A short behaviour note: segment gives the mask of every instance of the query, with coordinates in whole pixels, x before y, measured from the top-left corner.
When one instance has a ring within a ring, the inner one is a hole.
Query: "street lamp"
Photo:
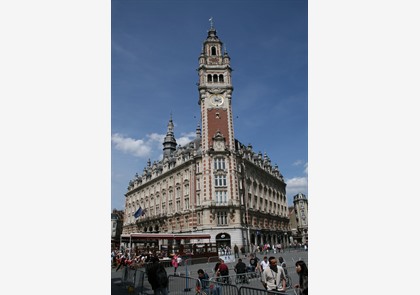
[[[284,246],[287,247],[287,243],[288,241],[287,236],[287,232],[285,232],[284,235],[285,235],[285,239]]]

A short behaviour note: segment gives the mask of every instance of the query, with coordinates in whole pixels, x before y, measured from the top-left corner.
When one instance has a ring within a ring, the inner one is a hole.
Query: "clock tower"
[[[199,68],[197,69],[199,78],[198,88],[201,113],[203,164],[204,197],[206,202],[216,203],[216,205],[232,205],[237,204],[238,198],[238,193],[236,170],[235,145],[231,102],[233,89],[231,78],[232,69],[230,65],[230,58],[222,42],[217,35],[211,18],[211,26],[208,32],[208,37],[203,41],[202,51],[199,57]]]

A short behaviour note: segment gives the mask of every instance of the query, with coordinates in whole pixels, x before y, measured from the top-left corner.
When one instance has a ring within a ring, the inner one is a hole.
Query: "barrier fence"
[[[214,272],[205,270],[209,274],[210,278],[203,288],[197,277],[197,273],[193,273],[189,270],[179,275],[169,275],[169,285],[168,290],[171,295],[197,295],[198,292],[202,295],[281,295],[285,294],[290,295],[296,294],[293,288],[293,282],[298,283],[298,279],[294,265],[285,268],[291,281],[287,286],[286,292],[282,292],[268,291],[262,288],[261,277],[260,272],[248,272],[240,274],[235,273],[227,276],[215,276]],[[144,295],[152,295],[153,291],[148,281],[144,268],[134,268],[126,265],[123,270],[121,279],[123,287],[127,288],[129,293]],[[190,262],[185,261],[186,270]],[[233,267],[229,266],[230,271],[233,271]]]

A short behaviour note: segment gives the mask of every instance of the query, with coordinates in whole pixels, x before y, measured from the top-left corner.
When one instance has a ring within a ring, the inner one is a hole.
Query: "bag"
[[[157,270],[156,275],[157,282],[160,288],[161,287],[167,287],[169,282],[167,274],[163,266],[159,266]]]

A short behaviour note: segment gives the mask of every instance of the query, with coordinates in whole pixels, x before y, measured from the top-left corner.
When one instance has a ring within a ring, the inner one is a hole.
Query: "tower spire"
[[[213,30],[214,28],[214,24],[213,17],[210,17],[209,22],[210,20],[210,29]]]
[[[171,112],[169,123],[168,121],[167,133],[164,139],[163,146],[164,146],[163,151],[163,155],[164,157],[167,156],[169,157],[176,149],[177,143],[174,134],[173,129],[174,131],[174,125],[172,119],[172,114]]]

